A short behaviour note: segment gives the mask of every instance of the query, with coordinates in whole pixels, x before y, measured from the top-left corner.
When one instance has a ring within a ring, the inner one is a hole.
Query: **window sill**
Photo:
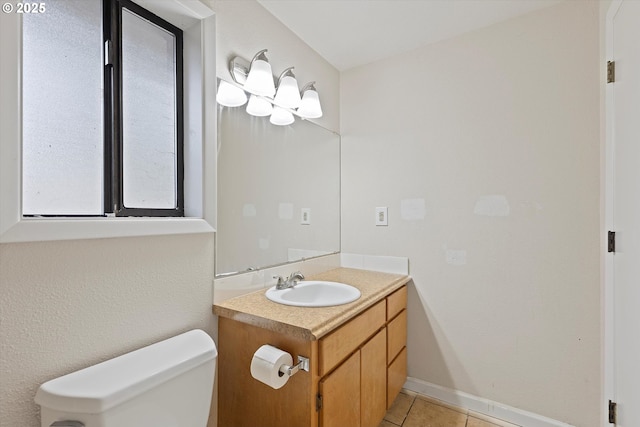
[[[3,233],[0,237],[0,243],[47,241],[110,238],[140,236],[187,234],[204,233],[212,233],[216,231],[206,220],[198,218],[110,218],[24,218]]]

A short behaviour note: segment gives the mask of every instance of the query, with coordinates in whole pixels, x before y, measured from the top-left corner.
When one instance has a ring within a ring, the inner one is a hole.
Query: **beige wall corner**
[[[343,252],[409,256],[413,281],[409,300],[409,375],[441,386],[479,396],[574,425],[596,427],[600,420],[601,356],[599,229],[600,177],[600,97],[599,6],[597,2],[567,2],[404,54],[344,72],[341,77],[341,109],[343,152]],[[376,206],[388,206],[389,227],[376,227],[371,219]]]

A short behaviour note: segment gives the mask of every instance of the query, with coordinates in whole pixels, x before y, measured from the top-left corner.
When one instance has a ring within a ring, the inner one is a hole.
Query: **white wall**
[[[38,407],[33,400],[38,385],[48,380],[194,328],[200,328],[212,334],[213,316],[211,311],[213,266],[213,239],[211,234],[195,235],[11,244],[0,244],[0,390],[0,424],[9,426],[32,427],[40,426]]]
[[[598,2],[569,2],[343,73],[341,77],[341,130],[343,146],[342,250],[346,252],[408,256],[415,285],[409,292],[409,376],[506,404],[578,426],[598,426],[600,403],[600,365],[599,160],[600,143],[599,112],[599,47]],[[374,207],[389,206],[389,227],[374,227]]]

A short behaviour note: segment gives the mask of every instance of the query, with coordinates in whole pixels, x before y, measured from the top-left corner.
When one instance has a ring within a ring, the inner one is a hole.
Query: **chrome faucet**
[[[272,278],[277,279],[276,288],[278,290],[280,290],[294,287],[298,282],[300,280],[304,280],[304,275],[298,271],[293,273],[286,279],[284,279],[280,276],[275,276]]]

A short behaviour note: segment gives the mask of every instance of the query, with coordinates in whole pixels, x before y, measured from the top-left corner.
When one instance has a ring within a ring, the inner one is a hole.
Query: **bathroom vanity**
[[[308,278],[349,284],[361,290],[361,297],[354,302],[338,306],[312,308],[282,305],[268,300],[262,290],[228,300],[214,306],[212,311],[219,316],[218,427],[262,426],[293,427],[308,426],[313,427],[378,426],[406,380],[406,322],[407,286],[410,276],[343,268],[339,268]],[[310,372],[298,371],[281,389],[274,389],[254,379],[250,373],[250,365],[254,352],[265,343],[292,354],[295,363],[298,355],[309,358]]]

